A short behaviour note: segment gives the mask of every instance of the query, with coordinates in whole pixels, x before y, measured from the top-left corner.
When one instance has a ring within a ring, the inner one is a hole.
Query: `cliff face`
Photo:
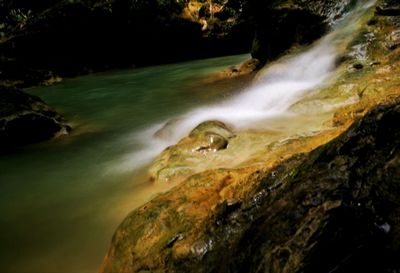
[[[399,116],[400,79],[396,76],[400,71],[400,41],[398,35],[400,24],[399,8],[395,2],[379,1],[376,7],[363,19],[361,31],[347,46],[346,52],[338,61],[338,68],[333,80],[315,94],[292,106],[292,111],[301,113],[304,108],[314,108],[320,124],[319,131],[300,135],[292,135],[283,141],[275,138],[270,131],[240,131],[215,121],[205,123],[199,126],[188,136],[166,150],[156,159],[149,173],[154,183],[177,183],[176,187],[132,212],[116,231],[101,271],[106,272],[307,272],[395,272],[400,270],[399,258],[400,216],[400,185]],[[319,112],[325,101],[342,102],[328,114]],[[210,141],[210,136],[219,136],[218,141]]]

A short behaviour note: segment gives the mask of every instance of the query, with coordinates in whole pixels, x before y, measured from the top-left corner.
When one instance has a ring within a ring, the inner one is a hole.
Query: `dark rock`
[[[319,38],[327,30],[327,26],[324,22],[324,17],[312,13],[306,10],[296,9],[279,9],[273,10],[260,11],[258,17],[263,19],[257,20],[255,28],[255,39],[254,37],[251,53],[253,58],[260,60],[263,64],[276,58],[295,44],[307,44]]]
[[[399,16],[400,14],[400,6],[393,6],[389,7],[379,6],[376,9],[376,10],[375,14],[379,16]]]
[[[192,178],[173,191],[160,196],[132,213],[119,228],[113,240],[113,244],[101,272],[139,272],[144,269],[154,272],[266,272],[305,273],[330,272],[398,272],[400,268],[399,256],[400,222],[400,128],[397,123],[400,118],[400,105],[398,100],[389,104],[378,106],[337,138],[309,153],[293,157],[266,173],[258,171],[240,183],[256,185],[252,191],[239,200],[223,201],[214,208],[201,212],[204,205],[220,194],[213,192],[232,179],[244,179],[235,176],[233,171],[210,171]],[[195,221],[200,212],[208,214],[202,222]],[[193,200],[203,200],[199,204]]]
[[[303,157],[299,165],[297,158],[290,160],[274,171],[278,176],[266,176],[258,188],[236,213],[240,216],[235,220],[243,224],[239,227],[228,222],[222,227],[216,227],[210,222],[211,240],[217,242],[213,251],[209,254],[210,258],[223,249],[235,249],[222,260],[227,263],[226,268],[230,268],[229,272],[301,272],[394,272],[400,269],[400,265],[396,257],[400,254],[400,249],[397,243],[399,237],[400,195],[400,172],[394,169],[400,167],[400,156],[399,143],[400,129],[395,120],[400,118],[400,109],[399,102],[389,105],[379,106],[335,140]],[[272,192],[268,188],[280,180],[280,186]],[[227,238],[223,235],[230,229],[235,236]],[[256,195],[259,201],[255,207],[252,200]]]
[[[353,65],[353,69],[354,68],[358,70],[362,69],[364,66],[362,63],[354,63]]]
[[[263,63],[274,59],[294,45],[311,43],[322,36],[329,29],[329,25],[340,17],[353,5],[352,1],[343,0],[339,1],[328,1],[314,0],[310,1],[298,0],[296,1],[257,1],[251,2],[251,10],[255,27],[255,36],[253,42],[251,53],[253,58],[259,59]]]
[[[375,16],[373,19],[372,17],[369,21],[368,19],[367,25],[372,26],[376,25],[378,22],[378,20]]]
[[[42,100],[35,96],[30,95],[18,90],[11,89],[0,87],[0,151],[10,150],[16,147],[49,139],[60,134],[65,134],[69,132],[71,128],[65,124],[61,116],[56,112],[48,107]]]

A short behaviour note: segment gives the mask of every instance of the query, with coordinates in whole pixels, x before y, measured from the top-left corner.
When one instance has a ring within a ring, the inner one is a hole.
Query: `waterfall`
[[[336,61],[360,26],[360,18],[376,1],[360,1],[355,8],[336,23],[332,31],[301,53],[285,56],[270,64],[259,72],[253,85],[239,94],[223,102],[208,106],[200,107],[172,120],[162,122],[151,127],[135,136],[135,140],[142,143],[143,149],[123,159],[118,165],[119,170],[131,169],[135,167],[140,167],[148,163],[159,153],[168,146],[174,144],[189,133],[193,128],[203,121],[212,120],[218,120],[228,124],[237,129],[258,128],[261,124],[268,125],[268,119],[286,115],[291,105],[297,102],[309,92],[318,88],[325,84],[334,71]],[[161,138],[154,137],[155,133],[161,130],[169,131]]]

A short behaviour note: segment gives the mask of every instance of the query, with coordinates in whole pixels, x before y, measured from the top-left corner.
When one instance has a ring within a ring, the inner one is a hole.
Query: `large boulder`
[[[219,170],[206,172],[192,177],[173,191],[162,195],[133,212],[120,226],[113,239],[113,243],[104,265],[103,272],[274,272],[353,272],[373,270],[368,272],[397,272],[400,268],[399,258],[400,220],[400,128],[397,123],[400,118],[399,99],[390,104],[378,106],[337,138],[308,154],[295,156],[267,172],[256,170]],[[244,194],[238,192],[228,198],[221,196],[232,187],[245,189],[248,184],[253,190]]]
[[[35,96],[30,95],[21,91],[0,87],[0,152],[24,145],[49,139],[57,135],[67,134],[70,130],[69,126],[65,124],[62,117],[56,112],[46,105],[42,100]]]

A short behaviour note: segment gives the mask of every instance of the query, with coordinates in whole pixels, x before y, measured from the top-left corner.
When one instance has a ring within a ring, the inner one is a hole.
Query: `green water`
[[[95,74],[68,80],[51,86],[32,89],[28,92],[39,96],[68,119],[74,128],[73,133],[69,136],[21,149],[12,154],[0,155],[0,273],[72,273],[96,272],[105,254],[114,231],[129,211],[149,199],[153,194],[168,189],[169,185],[153,185],[146,181],[144,169],[134,166],[144,164],[139,157],[132,161],[123,162],[133,153],[142,148],[135,135],[146,127],[183,113],[197,106],[224,99],[237,89],[229,85],[205,84],[203,80],[209,74],[243,61],[250,56],[240,55],[185,63]]]

